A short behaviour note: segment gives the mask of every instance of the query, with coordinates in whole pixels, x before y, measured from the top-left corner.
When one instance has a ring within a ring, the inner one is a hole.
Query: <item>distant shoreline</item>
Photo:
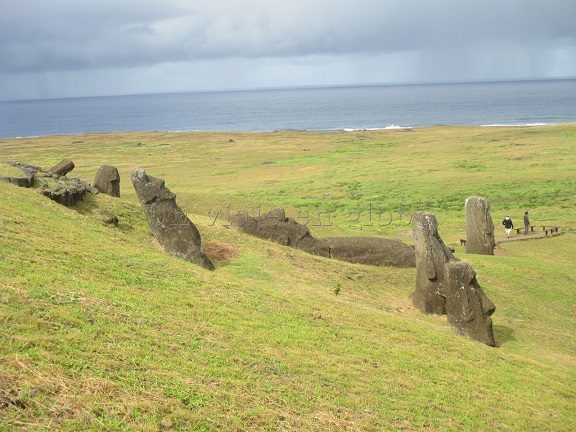
[[[435,125],[411,127],[395,126],[391,127],[379,128],[348,129],[338,130],[319,130],[315,131],[295,129],[283,129],[271,131],[164,131],[160,130],[140,131],[120,131],[98,132],[87,132],[64,134],[43,135],[8,137],[0,137],[0,146],[2,141],[52,138],[65,137],[100,136],[121,135],[135,135],[174,134],[221,134],[226,135],[237,134],[256,135],[291,133],[322,134],[335,134],[359,132],[409,132],[413,130],[419,130],[443,128],[457,129],[455,128],[471,129],[476,128],[480,129],[489,128],[501,129],[508,128],[513,129],[518,128],[559,127],[572,126],[576,126],[576,122],[572,123],[544,124],[508,125],[501,124],[489,125]]]

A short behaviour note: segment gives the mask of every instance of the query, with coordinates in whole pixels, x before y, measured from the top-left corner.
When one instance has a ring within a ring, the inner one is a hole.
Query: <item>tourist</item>
[[[510,235],[511,229],[513,229],[514,228],[513,223],[509,216],[507,215],[503,221],[502,222],[502,223],[505,227],[505,229],[507,237],[511,236]]]
[[[529,231],[530,223],[528,215],[528,211],[526,211],[524,217],[524,235],[527,235]]]

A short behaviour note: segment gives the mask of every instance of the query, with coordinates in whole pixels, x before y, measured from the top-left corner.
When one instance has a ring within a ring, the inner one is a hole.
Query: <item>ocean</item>
[[[244,131],[267,132],[286,129],[317,131],[340,131],[364,129],[409,128],[435,125],[522,126],[567,123],[576,123],[576,79],[557,80],[440,84],[344,86],[179,93],[15,101],[0,102],[0,138],[134,131]]]

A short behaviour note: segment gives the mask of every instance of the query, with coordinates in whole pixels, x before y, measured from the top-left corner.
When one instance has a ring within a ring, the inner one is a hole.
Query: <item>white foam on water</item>
[[[388,130],[399,130],[412,129],[412,127],[408,126],[389,125],[389,126],[377,128],[346,128],[343,130],[347,132],[360,131],[367,131]]]
[[[495,123],[491,124],[485,124],[480,126],[485,127],[522,127],[541,126],[548,126],[551,124],[547,123],[537,123],[517,124],[506,124]]]

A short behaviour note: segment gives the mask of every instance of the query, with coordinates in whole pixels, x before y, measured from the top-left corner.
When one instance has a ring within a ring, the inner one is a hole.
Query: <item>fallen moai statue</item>
[[[167,253],[173,256],[198,265],[210,270],[214,270],[214,266],[201,247],[201,235],[196,227],[176,203],[176,195],[166,188],[164,180],[147,175],[143,168],[132,171],[131,178],[135,190],[154,236]]]
[[[411,297],[413,305],[424,313],[447,314],[449,323],[460,333],[491,346],[495,346],[491,316],[495,310],[495,306],[483,292],[476,279],[476,273],[469,264],[456,258],[444,244],[438,233],[438,224],[434,213],[419,212],[414,215],[413,222],[413,235],[415,243],[416,265],[416,288]]]
[[[473,196],[466,199],[465,204],[466,226],[466,234],[465,251],[469,254],[473,254],[494,255],[495,242],[494,227],[490,212],[490,206],[486,198]]]
[[[397,240],[369,237],[338,237],[317,239],[312,236],[308,227],[295,221],[294,219],[286,217],[283,209],[279,208],[270,211],[265,217],[250,217],[246,214],[231,216],[231,224],[243,232],[257,237],[301,250],[312,254],[347,262],[379,266],[412,267],[416,265],[413,247]]]
[[[108,165],[102,165],[96,173],[94,183],[94,187],[102,193],[109,195],[113,197],[120,197],[120,176],[118,171],[115,167]]]
[[[45,171],[51,174],[55,174],[59,176],[64,176],[66,175],[73,170],[75,166],[73,162],[69,159],[64,159],[51,168],[46,170]]]

